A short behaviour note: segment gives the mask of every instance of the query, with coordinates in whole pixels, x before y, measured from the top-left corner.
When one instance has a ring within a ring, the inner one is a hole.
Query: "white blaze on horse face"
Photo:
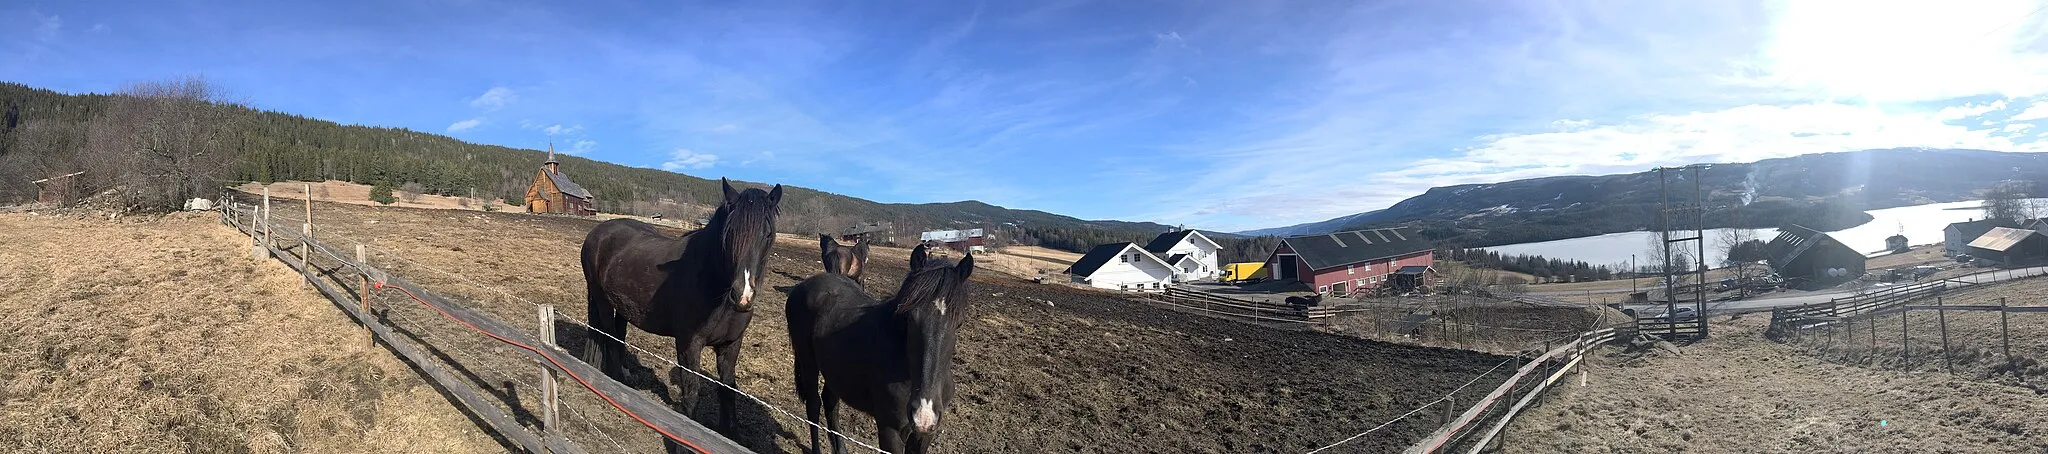
[[[944,315],[946,310],[946,298],[939,298],[934,301],[935,308],[939,313],[940,315]]]
[[[740,297],[739,305],[744,306],[749,305],[754,292],[751,275],[751,271],[743,271],[743,288]]]
[[[917,404],[913,417],[913,422],[918,431],[927,432],[931,431],[935,427],[938,418],[932,404],[931,399],[920,399]]]

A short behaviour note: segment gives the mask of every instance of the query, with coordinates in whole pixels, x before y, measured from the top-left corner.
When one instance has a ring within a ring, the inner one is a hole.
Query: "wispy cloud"
[[[577,155],[584,155],[596,150],[598,143],[592,140],[576,140],[571,143],[571,147],[564,152]]]
[[[582,125],[563,126],[559,124],[555,124],[540,129],[549,136],[562,135],[571,135],[581,133],[583,129]]]
[[[670,154],[668,161],[661,164],[661,169],[676,172],[686,170],[711,168],[717,164],[719,157],[713,154],[698,153],[688,149],[678,149]]]
[[[451,133],[455,133],[467,131],[475,128],[483,124],[485,120],[481,118],[473,118],[462,120],[452,123],[446,128],[446,132]]]
[[[489,89],[482,94],[470,100],[469,103],[472,107],[482,108],[488,110],[497,110],[517,100],[517,96],[512,89],[506,87],[498,86]]]
[[[37,17],[37,25],[34,31],[34,34],[37,40],[47,42],[55,39],[62,28],[63,22],[60,16],[54,15]]]

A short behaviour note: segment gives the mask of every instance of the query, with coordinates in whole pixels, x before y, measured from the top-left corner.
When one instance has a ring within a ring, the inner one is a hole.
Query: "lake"
[[[1832,237],[1857,250],[1873,254],[1883,250],[1885,238],[1902,232],[1913,245],[1937,243],[1943,241],[1943,231],[1948,224],[1982,218],[1981,201],[1965,201],[1910,206],[1866,211],[1875,219],[1862,225],[1828,233]],[[1540,255],[1551,258],[1575,260],[1625,269],[1633,254],[1646,267],[1655,232],[1639,231],[1539,242],[1496,246],[1484,248],[1504,254]],[[1718,239],[1722,232],[1736,229],[1715,229],[1706,232],[1708,263],[1718,265],[1725,256],[1725,251],[1717,251]],[[1768,241],[1777,235],[1777,229],[1748,229],[1756,239]],[[2033,199],[2037,203],[2048,203],[2048,199]]]

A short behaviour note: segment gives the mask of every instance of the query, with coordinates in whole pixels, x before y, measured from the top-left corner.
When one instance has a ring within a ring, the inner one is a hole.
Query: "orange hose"
[[[655,425],[621,405],[610,397],[598,390],[582,377],[572,372],[561,363],[538,349],[500,336],[477,327],[452,315],[446,311],[419,297],[403,287],[391,286],[425,306],[438,312],[447,318],[494,339],[535,353],[546,359],[562,372],[620,411],[671,440],[682,444],[701,454],[710,454],[710,452],[683,438],[667,431]],[[380,289],[387,287],[384,283],[380,282],[374,285]]]

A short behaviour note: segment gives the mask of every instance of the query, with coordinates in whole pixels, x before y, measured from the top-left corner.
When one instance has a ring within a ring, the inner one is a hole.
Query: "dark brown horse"
[[[910,272],[893,298],[879,302],[863,294],[860,285],[844,275],[823,272],[791,288],[786,311],[795,360],[796,387],[811,422],[818,423],[822,409],[825,426],[837,432],[839,401],[875,418],[880,449],[895,453],[923,453],[937,434],[941,415],[953,395],[953,381],[950,368],[956,342],[956,332],[968,314],[967,283],[975,265],[971,254],[955,264],[929,257],[923,245],[912,251]],[[822,450],[819,428],[812,426],[811,453]],[[844,452],[841,438],[830,439],[835,453]],[[820,393],[819,377],[825,382]]]
[[[763,268],[772,245],[782,189],[779,184],[769,191],[752,188],[737,192],[723,179],[723,200],[704,228],[671,238],[647,224],[629,219],[606,221],[593,228],[582,245],[581,259],[588,290],[589,325],[617,339],[626,339],[627,323],[650,333],[675,338],[676,363],[699,372],[699,352],[708,346],[716,352],[719,380],[732,387],[743,334],[752,318],[751,305],[757,292],[763,291]],[[613,378],[623,379],[625,347],[615,339],[592,333],[586,345],[585,359]],[[722,426],[729,431],[735,426],[735,394],[721,388]],[[706,385],[698,380],[678,380],[677,410],[686,413],[695,399],[697,387],[682,387],[683,382]]]
[[[868,254],[869,247],[866,239],[859,239],[854,246],[841,245],[827,234],[820,234],[821,252],[821,260],[827,273],[841,274],[851,278],[857,282],[860,280]]]

